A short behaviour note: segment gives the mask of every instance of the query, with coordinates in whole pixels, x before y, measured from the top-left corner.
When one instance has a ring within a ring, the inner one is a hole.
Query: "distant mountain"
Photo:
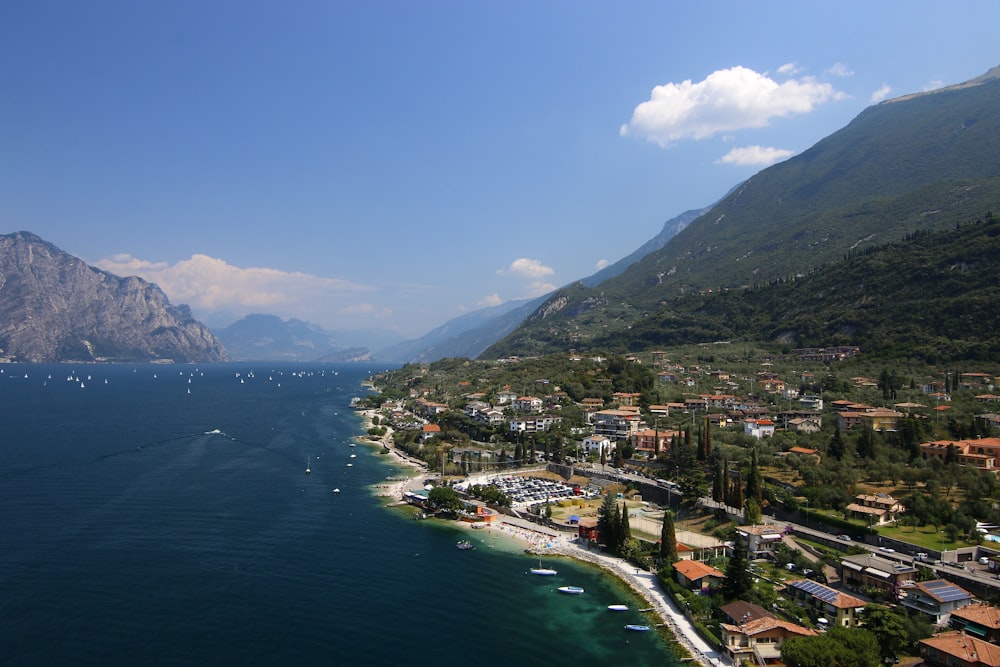
[[[485,351],[483,357],[546,354],[574,348],[583,349],[620,334],[623,339],[637,322],[658,318],[668,322],[676,299],[703,292],[745,289],[802,276],[857,251],[895,241],[917,230],[943,229],[980,217],[1000,199],[1000,67],[961,85],[887,101],[866,109],[848,125],[801,154],[755,174],[675,236],[667,244],[594,289],[581,282],[556,291],[508,337]]]
[[[226,352],[219,340],[203,325],[193,318],[187,305],[172,305],[160,288],[137,277],[122,278],[90,266],[31,233],[19,232],[0,237],[0,357],[23,362],[96,361],[146,361],[209,362],[226,360]]]
[[[283,320],[277,316],[265,314],[252,314],[215,333],[225,346],[233,360],[314,361],[321,359],[343,361],[342,350],[331,333],[323,330],[320,326],[296,319]],[[357,360],[368,357],[367,349],[349,351],[346,360]]]
[[[542,302],[542,298],[530,301],[512,300],[496,306],[482,309],[451,319],[419,338],[400,342],[377,351],[373,356],[374,360],[391,363],[427,362],[450,357],[476,357],[485,349],[511,331]]]
[[[510,333],[545,301],[547,295],[530,300],[513,300],[497,306],[476,311],[451,320],[421,337],[384,348],[373,355],[375,360],[399,363],[416,362],[428,362],[451,357],[475,358],[490,346]],[[581,280],[583,284],[593,286],[620,274],[644,256],[661,248],[673,237],[708,208],[686,212],[667,221],[659,234],[626,257]]]
[[[586,286],[593,287],[624,272],[628,267],[650,254],[661,249],[674,237],[683,230],[693,221],[708,211],[711,207],[687,211],[667,221],[659,234],[648,241],[627,256],[589,276],[579,282]]]

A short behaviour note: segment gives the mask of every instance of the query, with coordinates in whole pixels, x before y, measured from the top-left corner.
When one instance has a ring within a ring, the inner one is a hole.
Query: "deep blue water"
[[[456,540],[467,535],[436,521],[415,522],[385,507],[369,488],[394,472],[375,449],[348,446],[361,424],[347,405],[371,369],[351,366],[234,363],[207,365],[0,365],[0,663],[12,665],[266,665],[289,664],[366,665],[488,665],[675,664],[656,633],[625,633],[623,624],[642,620],[638,612],[608,613],[605,605],[624,601],[640,606],[620,584],[586,565],[559,561],[555,579],[525,575],[533,561],[522,554],[483,546],[472,552],[455,549]],[[586,588],[583,596],[559,596],[553,588],[569,584]]]

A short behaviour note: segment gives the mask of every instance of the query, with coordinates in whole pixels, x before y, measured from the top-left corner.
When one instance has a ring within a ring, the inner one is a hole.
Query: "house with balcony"
[[[741,526],[735,530],[740,543],[733,548],[742,547],[745,551],[748,560],[763,559],[775,560],[775,552],[777,544],[781,542],[782,534],[778,529],[770,525],[755,525],[751,526]]]
[[[915,568],[882,558],[872,553],[844,556],[839,567],[842,584],[847,588],[860,593],[876,589],[883,592],[887,600],[897,601],[902,590],[914,581],[916,573]]]
[[[744,420],[744,434],[760,439],[774,436],[776,426],[773,420],[760,418],[758,419],[748,419]]]
[[[639,430],[642,417],[634,410],[608,409],[593,413],[593,423],[595,434],[605,436],[613,440],[625,440],[630,438],[632,434]]]
[[[1000,608],[992,605],[978,603],[965,606],[952,611],[950,617],[950,627],[955,630],[960,631],[991,643],[1000,645]]]
[[[781,664],[781,647],[788,638],[817,636],[816,632],[797,624],[770,616],[767,616],[734,624],[728,623],[720,623],[723,650],[729,657],[733,664],[743,664],[747,662],[757,665],[770,665]]]
[[[648,458],[653,457],[656,453],[665,451],[669,449],[673,437],[681,435],[679,431],[650,429],[642,429],[631,434],[631,443],[635,451],[639,454],[644,455]]]
[[[542,411],[544,404],[541,398],[530,396],[522,396],[515,399],[512,403],[512,407],[516,412],[529,413],[533,413]]]
[[[902,600],[902,604],[909,609],[922,614],[930,620],[934,625],[943,625],[948,623],[952,612],[973,603],[973,597],[969,592],[957,585],[943,579],[937,579],[923,582],[916,582],[906,589],[906,597]]]
[[[510,419],[509,422],[509,431],[512,433],[533,433],[537,432],[548,431],[553,425],[562,421],[561,417],[549,415],[537,415]]]
[[[612,396],[613,401],[618,403],[621,406],[625,406],[629,407],[638,405],[639,400],[641,397],[641,393],[614,392]]]
[[[873,495],[862,494],[855,497],[855,501],[847,505],[845,512],[849,518],[859,520],[870,526],[880,526],[894,523],[898,517],[905,512],[905,506],[899,501],[887,494],[878,493]]]
[[[972,467],[995,473],[1000,472],[998,465],[1000,458],[1000,438],[993,437],[968,440],[942,441],[934,441],[920,444],[920,456],[925,459],[938,458],[944,461],[953,456],[957,464],[964,467]]]
[[[811,616],[821,623],[820,619],[825,619],[826,624],[847,627],[859,626],[860,616],[859,612],[868,604],[863,600],[814,581],[805,579],[788,582],[784,590],[785,594],[798,604],[809,610]]]
[[[1000,646],[991,643],[970,635],[957,631],[952,631],[936,635],[918,642],[920,654],[924,661],[922,664],[928,667],[1000,667]]]
[[[614,446],[611,440],[607,436],[591,435],[584,438],[582,442],[582,447],[586,454],[595,454],[600,457],[601,452],[605,452],[610,457]]]

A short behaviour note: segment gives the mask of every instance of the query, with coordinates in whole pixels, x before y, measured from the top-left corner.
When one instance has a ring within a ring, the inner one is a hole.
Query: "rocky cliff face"
[[[92,267],[29,232],[0,235],[0,357],[23,362],[86,361],[146,361],[209,362],[226,360],[226,353],[222,345],[208,329],[193,318],[187,306],[172,306],[159,287],[136,277],[122,278]]]

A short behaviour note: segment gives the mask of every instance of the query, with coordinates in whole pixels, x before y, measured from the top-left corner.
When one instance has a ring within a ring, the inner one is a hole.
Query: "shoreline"
[[[534,524],[519,521],[513,517],[500,515],[499,526],[490,525],[484,532],[484,536],[501,537],[512,544],[511,552],[518,552],[518,546],[533,554],[548,554],[571,558],[591,564],[619,579],[648,604],[656,619],[656,626],[668,629],[673,638],[689,655],[685,658],[679,657],[682,661],[709,667],[728,664],[725,657],[707,643],[661,588],[655,573],[641,570],[619,558],[591,550],[578,542],[576,537],[565,533],[540,530]],[[358,442],[373,446],[381,446],[393,459],[392,464],[408,475],[404,478],[373,485],[378,497],[393,498],[395,502],[401,502],[404,493],[426,472],[426,467],[407,458],[390,445],[392,433],[391,429],[378,441],[366,440],[359,436]],[[364,432],[373,425],[374,410],[357,411],[363,420]],[[464,522],[458,521],[459,527],[472,533],[479,533]]]

